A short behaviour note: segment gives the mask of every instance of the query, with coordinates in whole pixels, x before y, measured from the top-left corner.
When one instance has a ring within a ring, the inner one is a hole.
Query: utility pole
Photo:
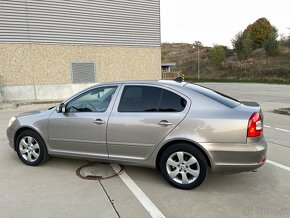
[[[198,82],[200,78],[200,57],[199,59],[200,55],[200,48],[198,45],[197,49],[198,48],[197,63],[197,71],[198,71],[197,76]]]
[[[195,41],[194,45],[193,43],[193,48],[197,48],[197,79],[199,82],[200,78],[200,47],[202,47],[202,43],[199,41]]]

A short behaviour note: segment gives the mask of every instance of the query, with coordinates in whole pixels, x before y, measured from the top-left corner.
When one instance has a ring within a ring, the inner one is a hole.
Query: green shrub
[[[279,54],[280,53],[279,48],[279,43],[277,39],[278,35],[276,34],[272,34],[264,41],[263,45],[263,49],[264,48],[267,55],[270,56],[274,56]]]
[[[244,31],[245,32],[239,32],[232,41],[233,46],[236,52],[239,59],[242,60],[246,59],[250,57],[254,49],[253,48],[254,44],[248,32]]]
[[[214,46],[210,52],[209,55],[210,64],[211,62],[212,64],[217,66],[221,65],[221,64],[225,59],[225,50],[224,46],[220,45],[214,45]]]

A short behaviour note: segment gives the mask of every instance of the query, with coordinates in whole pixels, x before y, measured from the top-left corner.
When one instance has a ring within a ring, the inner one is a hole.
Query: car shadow
[[[200,186],[192,190],[199,192],[204,192],[217,191],[223,193],[232,193],[238,190],[243,190],[243,192],[250,192],[248,193],[257,192],[262,193],[271,190],[275,189],[277,182],[277,176],[273,175],[276,173],[267,167],[262,167],[256,172],[247,172],[232,174],[225,174],[213,173],[209,171],[205,180]],[[159,187],[171,187],[164,179],[159,171],[154,169],[129,166],[125,166],[124,168],[127,173],[137,184],[154,187],[157,183]]]
[[[270,169],[269,166],[264,166],[256,172],[248,172],[233,174],[223,174],[213,173],[209,171],[205,180],[201,185],[191,191],[198,192],[211,192],[230,193],[234,193],[239,190],[243,190],[244,194],[256,192],[260,194],[269,190],[275,190],[278,178],[275,175],[276,172]],[[171,190],[185,191],[183,190],[175,189],[165,181],[159,170],[149,168],[130,166],[125,165],[123,168],[125,172],[129,175],[138,186],[156,189],[160,192],[163,188],[165,190]],[[75,171],[81,166],[89,162],[90,161],[82,160],[65,158],[57,157],[52,157],[49,161],[39,167],[44,169],[48,169],[50,172],[54,172],[55,174],[62,173],[67,173],[71,172],[75,174]],[[13,159],[17,159],[17,155],[14,156]],[[96,161],[96,163],[102,163],[97,161]]]

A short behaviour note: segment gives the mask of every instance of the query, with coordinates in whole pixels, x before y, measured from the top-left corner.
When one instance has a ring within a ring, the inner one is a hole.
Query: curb
[[[1,105],[0,106],[0,110],[13,109],[17,108],[18,106],[18,104],[16,103],[5,103]]]
[[[54,100],[52,101],[26,101],[20,102],[22,101],[18,102],[1,102],[0,105],[0,110],[15,109],[19,106],[26,105],[43,104],[52,104],[59,103],[63,100]]]
[[[281,108],[277,108],[279,109],[274,109],[274,111],[272,112],[285,115],[289,115],[290,117],[290,112],[288,110]]]

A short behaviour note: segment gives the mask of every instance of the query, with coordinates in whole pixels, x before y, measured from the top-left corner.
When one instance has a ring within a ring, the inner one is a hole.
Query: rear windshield
[[[194,85],[189,83],[184,86],[195,91],[201,94],[218,102],[228,107],[233,108],[234,108],[241,104],[240,101],[231,97],[216,91],[210,89],[199,85]]]

